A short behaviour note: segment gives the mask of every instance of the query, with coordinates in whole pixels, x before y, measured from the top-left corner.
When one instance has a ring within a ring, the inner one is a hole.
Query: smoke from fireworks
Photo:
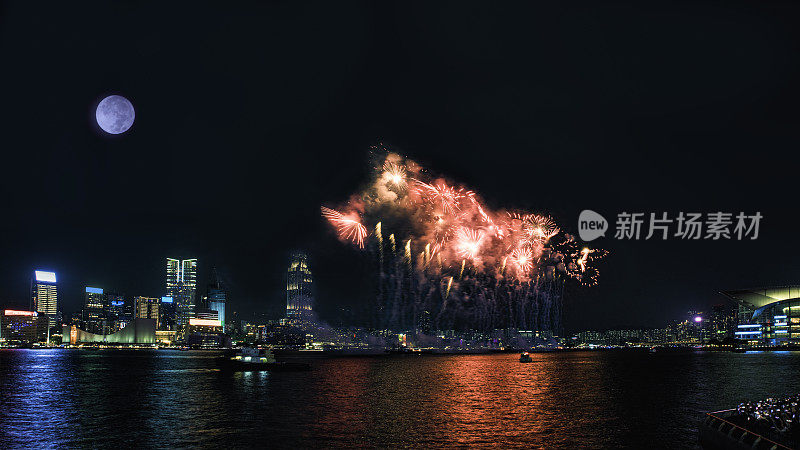
[[[375,180],[353,202],[338,210],[322,207],[322,214],[335,227],[340,238],[363,248],[367,237],[367,228],[378,224],[376,236],[382,279],[394,278],[394,284],[381,287],[380,296],[395,296],[382,299],[388,309],[412,308],[416,317],[419,308],[429,312],[432,292],[441,291],[442,302],[436,317],[441,320],[453,301],[460,299],[474,309],[470,320],[487,322],[487,326],[505,322],[496,318],[499,312],[491,313],[499,297],[510,303],[508,314],[517,317],[534,314],[530,302],[536,300],[536,314],[542,314],[540,293],[571,279],[589,287],[597,283],[598,272],[592,263],[606,255],[601,249],[581,249],[573,236],[562,232],[551,217],[522,211],[493,211],[486,207],[475,192],[449,182],[442,177],[433,177],[414,162],[392,153],[386,153],[377,164]],[[380,234],[381,225],[406,243],[404,255],[397,255],[394,243],[391,252],[384,259],[384,243]],[[510,321],[521,327],[529,322],[518,318]],[[403,316],[403,312],[394,310],[391,315],[396,321]],[[555,298],[551,292],[546,298]]]

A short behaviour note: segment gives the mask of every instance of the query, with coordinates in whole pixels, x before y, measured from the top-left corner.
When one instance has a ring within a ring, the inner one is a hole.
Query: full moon
[[[103,99],[99,104],[96,111],[96,120],[101,129],[110,134],[120,134],[125,132],[132,126],[135,116],[135,112],[132,103],[124,97],[117,95],[112,95]]]

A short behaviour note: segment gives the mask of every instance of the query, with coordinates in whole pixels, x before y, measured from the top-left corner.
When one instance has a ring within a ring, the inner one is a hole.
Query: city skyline
[[[239,320],[261,323],[287,318],[320,320],[324,323],[333,318],[341,324],[342,317],[319,317],[316,312],[312,313],[313,293],[316,289],[311,287],[311,276],[309,258],[306,253],[295,250],[287,254],[288,270],[284,277],[284,295],[282,308],[275,313],[257,312],[249,316],[231,308],[229,293],[223,287],[216,267],[212,267],[206,285],[206,295],[197,291],[197,274],[192,275],[195,306],[191,310],[191,317],[197,317],[195,313],[207,309],[214,310],[212,304],[223,308],[223,313],[214,318],[224,326],[226,316],[235,313]],[[66,323],[70,313],[80,313],[81,318],[88,323],[86,315],[94,309],[110,308],[118,302],[120,307],[123,301],[132,305],[134,316],[138,317],[139,299],[158,302],[158,317],[151,316],[149,312],[141,318],[156,318],[159,324],[163,325],[169,312],[162,307],[173,307],[174,298],[169,296],[150,297],[136,293],[124,294],[98,287],[84,286],[82,290],[84,297],[79,306],[73,309],[62,309],[60,303],[55,312],[63,316]],[[655,329],[670,323],[678,323],[684,315],[683,313],[672,317],[665,317],[655,325],[642,323],[613,327],[604,326],[584,327],[565,326],[563,337],[587,330],[606,331],[633,329]],[[699,309],[693,308],[689,310],[689,315],[702,314],[693,312],[706,309],[710,311],[720,306],[731,307],[735,304],[731,292],[745,292],[749,290],[718,290],[716,299]],[[45,292],[59,292],[59,298],[63,298],[63,288],[57,289],[59,283],[50,281],[58,278],[57,273],[37,270],[34,274],[33,281],[37,274],[45,279],[44,283],[33,284],[34,292],[38,292],[40,284],[49,289]],[[176,271],[169,269],[169,261],[192,263],[192,270],[196,272],[198,265],[197,258],[182,260],[167,258],[168,264],[168,279],[178,276]],[[20,303],[6,302],[0,304],[0,309],[25,309]],[[363,320],[342,324],[346,326],[363,326],[369,324],[369,320]],[[92,325],[87,325],[87,331],[92,332]],[[100,303],[103,296],[107,297],[102,306]],[[381,307],[376,302],[371,307]],[[32,305],[29,311],[37,311]],[[167,293],[171,289],[168,282]],[[397,331],[403,328],[392,327]],[[309,313],[296,312],[302,310]]]
[[[623,19],[609,9],[591,9],[599,28],[586,27],[580,17],[563,24],[505,14],[511,25],[478,27],[467,20],[434,25],[411,12],[385,4],[372,9],[324,7],[308,16],[329,38],[293,41],[289,51],[257,29],[290,34],[300,24],[197,7],[198,22],[218,24],[200,33],[209,45],[192,45],[165,22],[151,22],[147,39],[137,37],[142,17],[181,17],[179,7],[138,5],[134,14],[119,5],[63,5],[41,12],[20,2],[7,32],[21,37],[4,48],[8,64],[44,75],[53,65],[76,68],[54,82],[47,97],[30,101],[46,80],[13,70],[0,75],[8,86],[17,86],[4,99],[2,123],[14,124],[4,135],[10,151],[8,167],[37,167],[37,182],[31,183],[26,170],[13,170],[0,181],[3,191],[13,193],[5,209],[3,256],[0,262],[0,302],[25,302],[27,288],[17,282],[37,266],[60,273],[67,306],[78,307],[82,286],[110,286],[122,292],[158,296],[163,288],[155,261],[162,257],[199,258],[201,280],[212,265],[229,274],[232,304],[244,315],[264,312],[275,317],[284,306],[282,272],[286,255],[298,247],[313,254],[320,315],[330,315],[339,308],[358,309],[368,301],[372,289],[350,281],[363,278],[363,265],[354,251],[343,250],[318,212],[320,204],[344,202],[371,174],[369,148],[381,144],[481,193],[487,204],[547,214],[574,230],[582,210],[594,210],[613,223],[619,213],[740,212],[763,215],[758,240],[615,240],[611,233],[595,242],[610,251],[599,287],[567,301],[564,312],[578,329],[600,319],[609,327],[657,323],[716,300],[717,290],[796,283],[800,269],[788,250],[797,240],[786,199],[791,177],[776,175],[777,153],[798,145],[795,70],[782,56],[794,27],[776,10],[767,10],[763,22],[719,5],[697,12],[697,17],[654,16],[638,9]],[[124,134],[111,136],[95,128],[94,105],[111,94],[124,95],[136,108],[136,121]],[[120,42],[98,42],[92,26],[99,16],[120,28]],[[44,134],[36,122],[18,119],[38,115],[41,104],[58,117]],[[106,60],[97,71],[95,54],[112,54],[120,45],[134,50],[126,58]],[[228,94],[196,95],[210,86],[230,86]],[[530,33],[559,37],[562,47],[555,48]],[[371,27],[389,17],[390,34]],[[287,77],[274,67],[291,67],[302,76]],[[427,5],[435,16],[450,13],[442,5]],[[716,14],[730,15],[731,23],[708,20]],[[662,31],[678,27],[688,31],[678,37]],[[65,16],[80,18],[71,26],[62,21]],[[175,93],[175,79],[189,83]],[[73,52],[76,46],[92,47],[92,52]],[[252,58],[267,51],[276,59]],[[172,113],[176,104],[182,105],[179,119]]]
[[[0,448],[526,448],[567,449],[800,448],[800,269],[792,155],[800,145],[800,2],[369,2],[38,2],[7,0],[0,3],[0,133],[3,170],[0,188]]]

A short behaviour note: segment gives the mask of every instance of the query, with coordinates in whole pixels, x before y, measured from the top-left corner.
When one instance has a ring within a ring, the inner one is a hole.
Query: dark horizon
[[[316,283],[316,302],[322,318],[335,317],[339,308],[363,305],[371,295],[358,280],[369,261],[338,241],[319,214],[319,205],[339,204],[370,179],[370,146],[380,143],[475,191],[492,207],[525,209],[552,215],[566,231],[576,232],[579,211],[593,209],[613,223],[619,212],[760,212],[763,216],[758,240],[624,241],[608,236],[592,243],[611,252],[602,263],[599,286],[569,293],[565,321],[566,330],[660,327],[690,311],[726,301],[720,290],[799,283],[800,264],[794,259],[791,153],[800,143],[797,47],[800,43],[798,4],[766,3],[744,7],[707,2],[694,4],[526,5],[526,11],[499,5],[319,3],[312,8],[288,3],[254,4],[218,11],[210,7],[116,3],[53,4],[46,8],[24,2],[5,2],[0,15],[0,48],[8,68],[0,77],[7,89],[1,107],[6,167],[0,186],[6,200],[0,230],[0,305],[27,306],[30,275],[35,268],[58,272],[60,309],[66,313],[80,309],[84,286],[96,286],[130,295],[163,296],[165,257],[199,259],[198,294],[203,292],[210,267],[218,268],[231,293],[227,311],[280,317],[285,307],[285,268],[291,251],[308,251]],[[136,121],[128,133],[112,137],[97,129],[92,114],[98,101],[112,92],[129,98],[136,109]]]

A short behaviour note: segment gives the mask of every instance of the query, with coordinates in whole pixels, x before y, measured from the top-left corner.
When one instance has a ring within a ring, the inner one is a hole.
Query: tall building
[[[193,318],[195,307],[197,268],[197,259],[191,259],[181,260],[170,258],[166,258],[166,296],[173,299],[174,312],[169,312],[175,316],[167,318],[174,321],[175,325],[180,326],[188,325],[189,319]]]
[[[58,303],[57,280],[55,272],[35,270],[31,285],[32,285],[31,294],[32,310],[41,315],[45,315],[48,319],[48,326],[52,327],[56,325],[58,312]]]
[[[170,296],[161,296],[161,305],[160,316],[161,320],[159,326],[159,331],[176,331],[175,318],[176,307],[174,299]]]
[[[0,312],[0,342],[7,344],[30,344],[36,342],[40,334],[39,325],[44,325],[44,321],[39,319],[37,311],[6,310]]]
[[[212,272],[211,279],[207,287],[207,295],[206,306],[209,310],[216,311],[219,320],[224,330],[225,326],[225,312],[227,297],[226,293],[219,278],[216,268],[212,268]]]
[[[135,319],[155,319],[156,329],[158,329],[160,320],[160,298],[153,298],[137,296],[134,300]]]
[[[291,321],[310,321],[313,317],[313,311],[312,306],[313,302],[312,291],[312,275],[308,263],[308,258],[306,254],[302,253],[295,253],[291,257],[288,269],[287,282],[287,318]]]
[[[737,329],[737,319],[738,311],[730,305],[725,303],[712,306],[712,311],[709,317],[709,337],[721,341],[727,338],[733,338]]]
[[[106,298],[102,288],[86,287],[82,319],[84,323],[84,327],[86,331],[97,334],[105,334],[106,309]]]
[[[106,291],[104,294],[107,307],[107,324],[110,329],[108,333],[113,333],[120,330],[132,322],[134,317],[131,305],[126,303],[124,295]]]

